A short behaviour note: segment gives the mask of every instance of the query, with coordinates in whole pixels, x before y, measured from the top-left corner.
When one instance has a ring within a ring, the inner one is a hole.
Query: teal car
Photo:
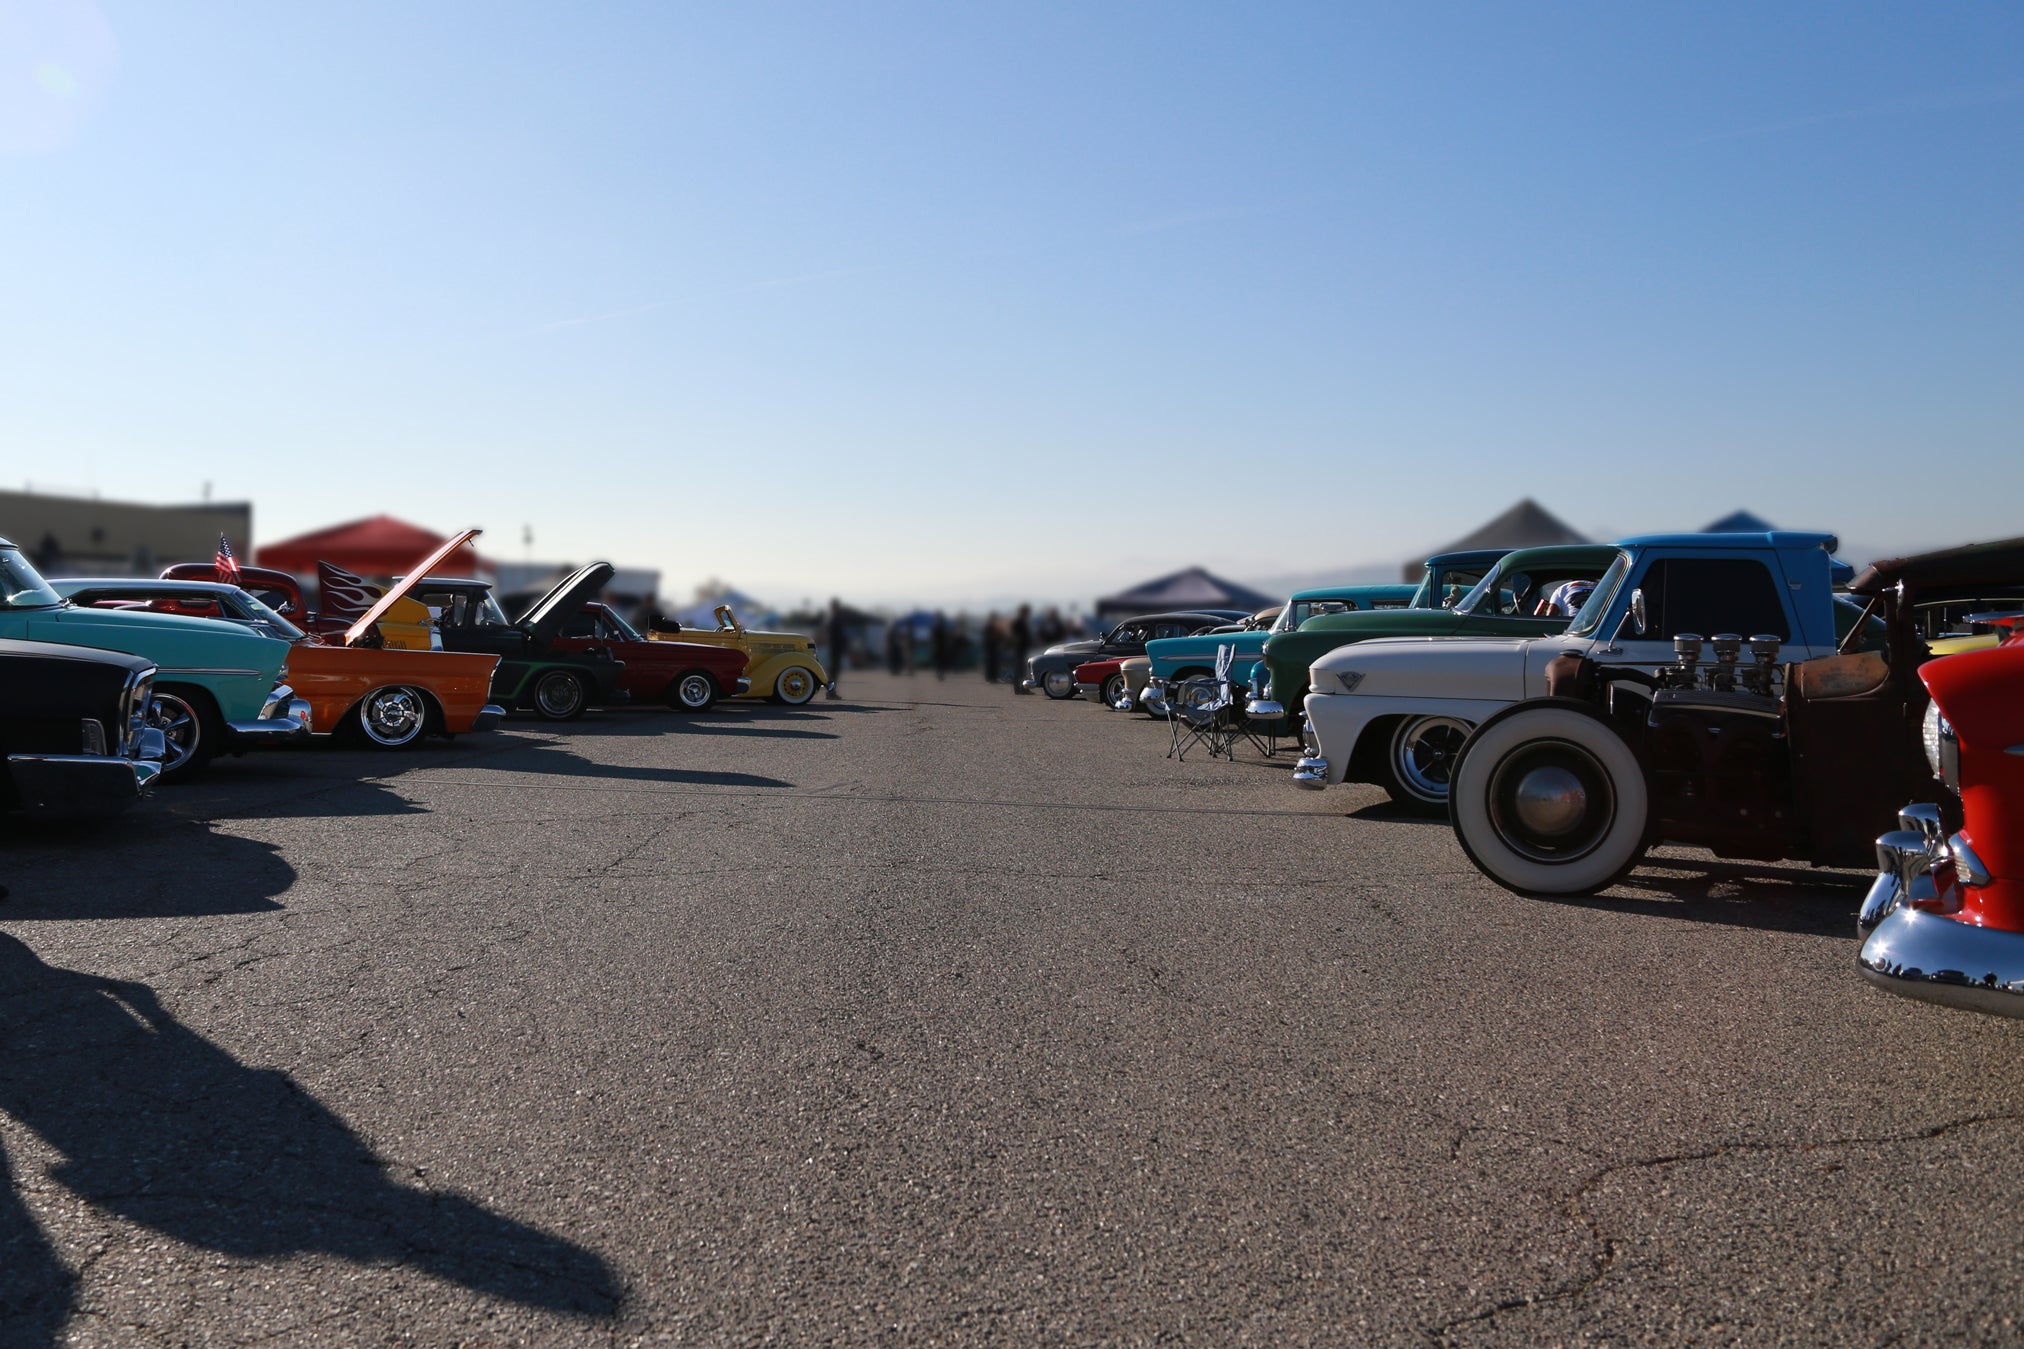
[[[1270,626],[1238,631],[1216,631],[1149,641],[1145,652],[1151,663],[1143,700],[1150,699],[1149,705],[1164,702],[1166,690],[1182,679],[1214,673],[1220,646],[1233,646],[1232,682],[1247,685],[1271,635],[1297,629],[1309,619],[1329,614],[1356,613],[1403,608],[1415,602],[1419,589],[1410,585],[1363,585],[1318,588],[1295,592],[1281,608]]]
[[[145,658],[159,668],[147,719],[166,739],[161,780],[189,775],[214,756],[258,745],[308,741],[310,706],[282,682],[290,643],[228,622],[128,607],[75,606],[60,596],[13,543],[0,537],[0,636],[121,652]]]

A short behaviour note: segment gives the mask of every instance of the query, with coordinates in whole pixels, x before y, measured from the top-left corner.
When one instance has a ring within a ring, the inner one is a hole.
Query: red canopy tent
[[[317,561],[324,560],[367,578],[401,575],[447,541],[449,537],[386,515],[380,515],[312,532],[258,548],[256,564],[306,576],[315,574]],[[468,544],[435,570],[441,575],[472,575],[493,570]]]

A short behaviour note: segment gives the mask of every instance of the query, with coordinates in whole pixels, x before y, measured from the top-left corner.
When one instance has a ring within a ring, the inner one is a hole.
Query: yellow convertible
[[[717,628],[687,626],[666,618],[656,619],[648,636],[655,640],[724,646],[744,652],[747,659],[745,675],[750,682],[747,697],[764,697],[778,703],[797,705],[807,703],[828,679],[810,638],[790,633],[748,631],[741,626],[729,605],[718,605],[714,611]]]

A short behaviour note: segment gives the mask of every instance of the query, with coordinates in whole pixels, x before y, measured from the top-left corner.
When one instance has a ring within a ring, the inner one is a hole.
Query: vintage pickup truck
[[[1730,632],[1778,638],[1787,661],[1834,653],[1840,632],[1854,625],[1859,613],[1834,601],[1830,571],[1834,537],[1823,533],[1783,532],[1653,535],[1622,540],[1581,610],[1562,634],[1528,638],[1377,639],[1338,649],[1314,662],[1306,700],[1308,753],[1296,767],[1295,782],[1314,789],[1347,781],[1376,782],[1406,804],[1444,810],[1451,762],[1422,761],[1409,784],[1400,783],[1389,748],[1410,725],[1426,740],[1434,727],[1450,727],[1457,742],[1506,705],[1546,694],[1546,665],[1564,652],[1577,651],[1599,664],[1656,668],[1674,661],[1674,634]]]
[[[1788,644],[1769,620],[1753,634],[1674,631],[1671,661],[1656,666],[1595,659],[1593,648],[1573,647],[1547,660],[1543,692],[1488,716],[1468,738],[1455,764],[1450,816],[1459,844],[1486,876],[1522,895],[1579,895],[1608,887],[1655,845],[1704,847],[1723,859],[1804,860],[1816,866],[1857,866],[1873,854],[1906,883],[1907,915],[1869,956],[1883,962],[1880,981],[1917,997],[1937,992],[1964,967],[1929,963],[1966,954],[1958,924],[1912,938],[1926,914],[1958,914],[1965,925],[2017,923],[2009,889],[1986,881],[2008,873],[2001,828],[1976,799],[1991,761],[2009,758],[2018,725],[2012,647],[1933,659],[1920,620],[1935,602],[2024,580],[2024,538],[1876,563],[1854,579],[1848,593],[1863,605],[1836,652],[1804,659],[1828,614],[1809,585],[1787,590],[1796,634]],[[1674,589],[1684,578],[1645,571],[1627,580],[1621,647],[1682,612]],[[1969,894],[1949,893],[1940,865],[1927,877],[1908,864],[1961,822],[1963,805],[1979,812],[1953,855]],[[1865,923],[1892,909],[1889,878],[1881,878],[1863,909]],[[1895,816],[1926,835],[1876,832]],[[1996,855],[1992,873],[1975,856],[1986,844]],[[1965,739],[1949,717],[1958,715],[1976,729]],[[1960,754],[1973,749],[1975,770],[1963,775]]]
[[[1269,727],[1305,695],[1310,665],[1330,652],[1352,643],[1392,637],[1529,637],[1563,631],[1573,615],[1563,607],[1567,590],[1600,577],[1617,555],[1610,545],[1570,545],[1518,550],[1499,556],[1481,576],[1461,599],[1436,605],[1431,582],[1418,598],[1425,607],[1313,618],[1296,631],[1274,636],[1265,646],[1265,660],[1254,686],[1258,694],[1246,707],[1251,718]],[[1431,717],[1398,723],[1385,748],[1388,768],[1381,780],[1395,798],[1411,806],[1439,804],[1446,764],[1468,732],[1449,718]],[[1438,557],[1428,562],[1429,575],[1466,573],[1468,568]]]

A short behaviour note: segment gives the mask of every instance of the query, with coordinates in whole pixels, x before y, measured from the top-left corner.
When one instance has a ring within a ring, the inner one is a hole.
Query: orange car
[[[393,749],[414,745],[429,734],[451,735],[492,728],[505,712],[487,701],[497,656],[371,647],[377,614],[369,614],[345,634],[313,638],[242,589],[223,583],[148,579],[126,580],[77,579],[53,583],[73,604],[139,608],[232,621],[292,642],[283,677],[312,708],[311,731],[319,736],[345,732],[369,747]],[[390,607],[406,586],[399,586],[380,605]],[[414,572],[419,579],[436,559]]]

